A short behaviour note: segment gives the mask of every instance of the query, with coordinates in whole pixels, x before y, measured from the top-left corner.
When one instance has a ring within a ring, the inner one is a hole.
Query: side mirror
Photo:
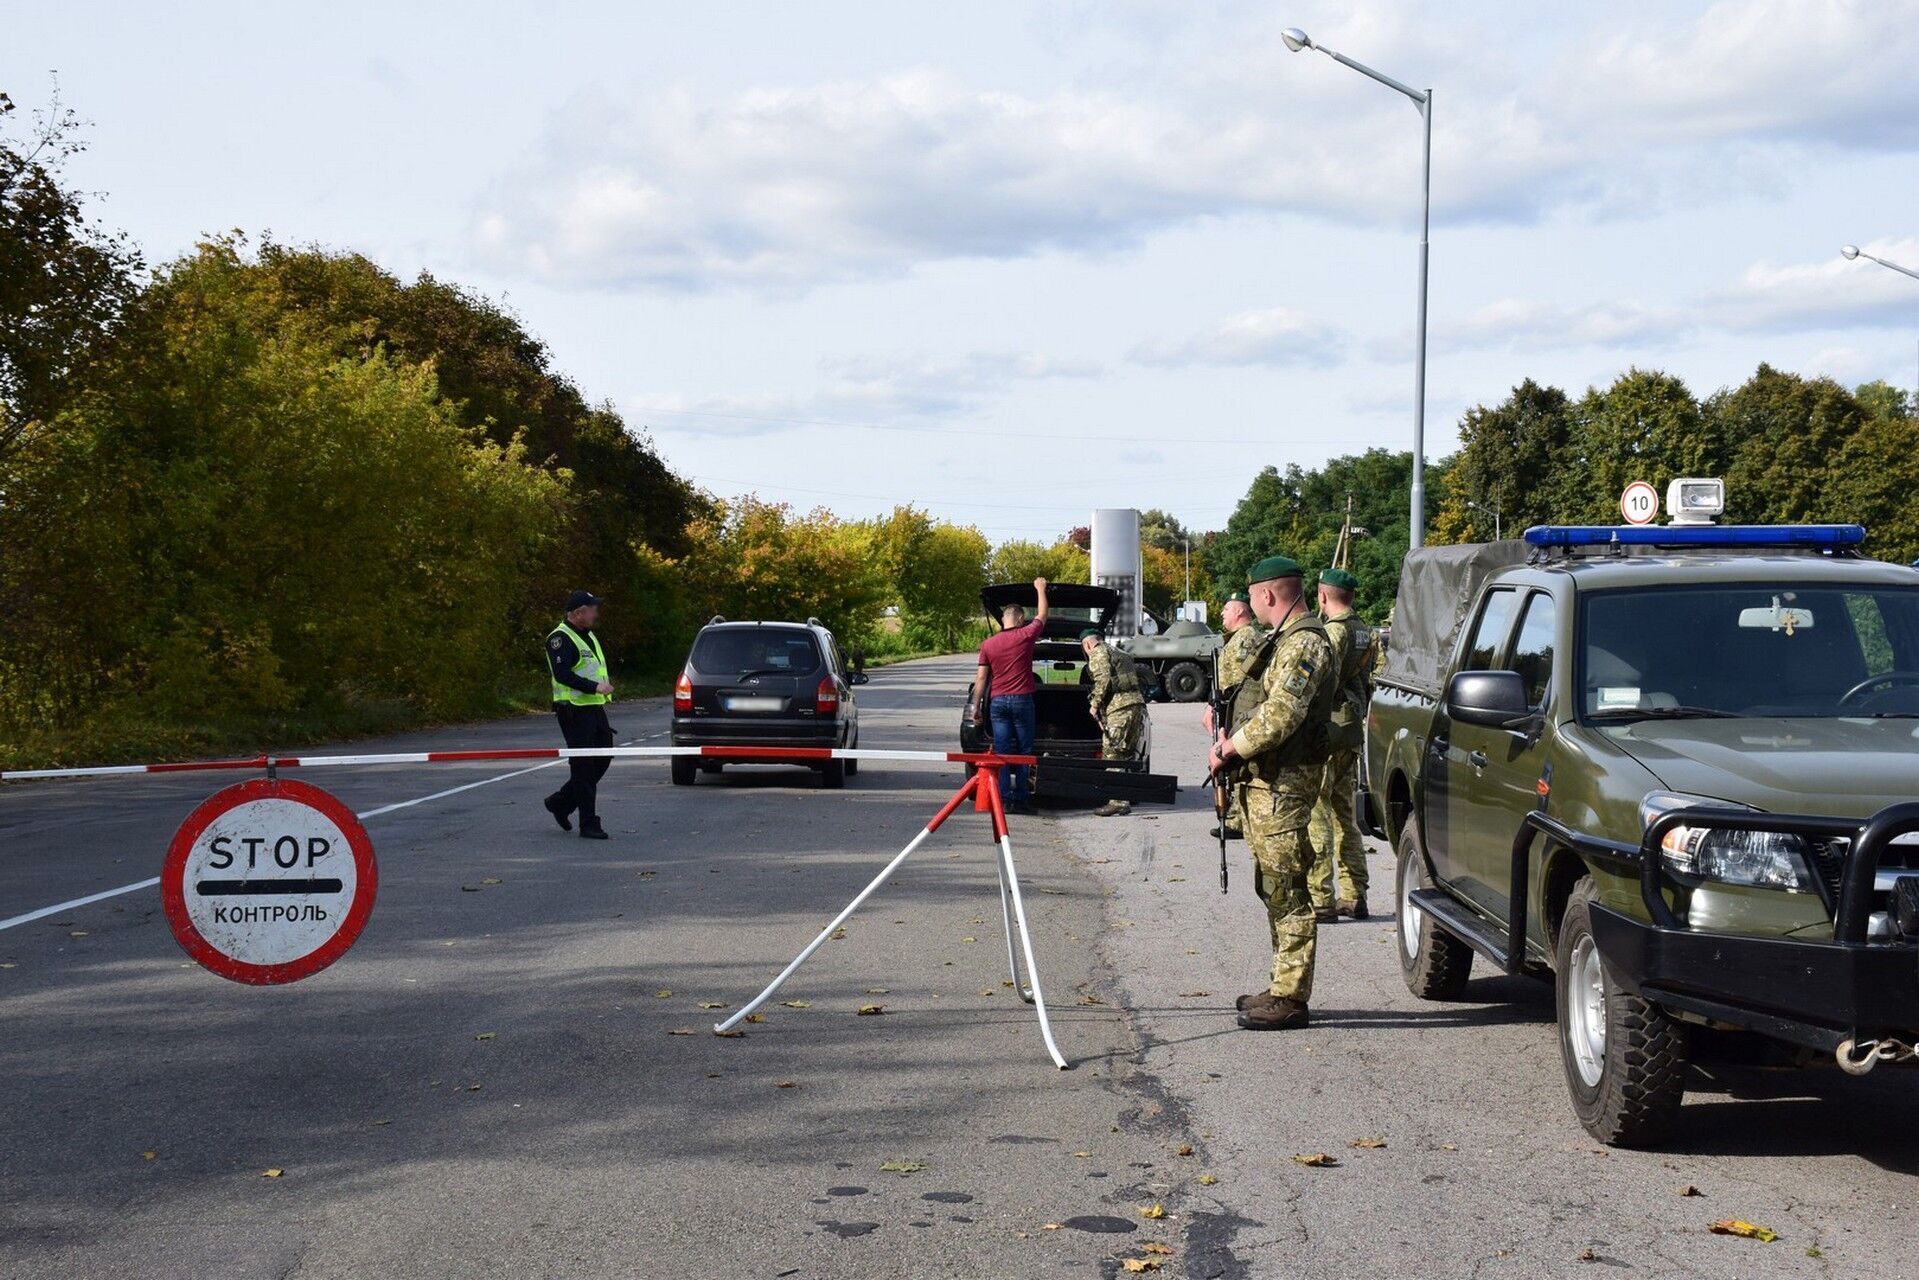
[[[1469,671],[1455,674],[1448,685],[1445,701],[1447,716],[1456,723],[1519,731],[1528,731],[1536,727],[1538,716],[1528,701],[1524,681],[1519,673],[1510,671]]]

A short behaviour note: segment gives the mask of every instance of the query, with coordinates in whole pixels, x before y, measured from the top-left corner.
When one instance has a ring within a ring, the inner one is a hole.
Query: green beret
[[[1347,591],[1357,591],[1359,584],[1357,577],[1349,571],[1341,568],[1329,568],[1319,575],[1319,584]]]
[[[1273,555],[1258,561],[1248,573],[1248,586],[1268,581],[1286,578],[1303,578],[1303,569],[1294,559],[1280,555]]]
[[[1239,591],[1232,594],[1228,599],[1227,603],[1231,603],[1235,602],[1247,605],[1250,605],[1250,596],[1244,591]]]
[[[1088,628],[1083,630],[1079,634],[1079,639],[1083,641],[1088,638],[1092,638],[1103,639],[1104,634],[1099,628]]]

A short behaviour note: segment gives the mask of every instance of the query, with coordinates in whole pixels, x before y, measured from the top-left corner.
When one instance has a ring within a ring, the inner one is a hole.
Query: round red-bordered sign
[[[1657,492],[1649,482],[1636,481],[1627,485],[1621,495],[1620,508],[1623,518],[1631,525],[1645,525],[1654,520],[1659,513],[1659,498]]]
[[[170,841],[161,876],[162,905],[176,939],[190,957],[215,974],[248,985],[270,985],[297,981],[327,967],[350,948],[369,919],[377,890],[377,868],[371,842],[358,818],[334,796],[299,781],[256,779],[225,788],[197,806]]]

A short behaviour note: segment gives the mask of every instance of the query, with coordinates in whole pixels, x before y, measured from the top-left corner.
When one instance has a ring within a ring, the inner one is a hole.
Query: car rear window
[[[742,629],[706,630],[696,641],[691,657],[691,665],[702,673],[718,675],[737,675],[747,671],[804,674],[818,669],[822,663],[819,648],[812,634],[805,630],[783,629]]]

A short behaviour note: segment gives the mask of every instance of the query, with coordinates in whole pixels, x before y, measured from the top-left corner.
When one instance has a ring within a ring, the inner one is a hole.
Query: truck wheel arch
[[[1550,845],[1546,851],[1540,881],[1539,903],[1548,956],[1556,955],[1560,929],[1571,896],[1580,879],[1588,874],[1588,868],[1578,855],[1561,845]]]
[[[1395,833],[1399,832],[1413,815],[1412,789],[1406,774],[1401,770],[1395,769],[1390,778],[1387,791],[1386,816],[1387,831]]]

